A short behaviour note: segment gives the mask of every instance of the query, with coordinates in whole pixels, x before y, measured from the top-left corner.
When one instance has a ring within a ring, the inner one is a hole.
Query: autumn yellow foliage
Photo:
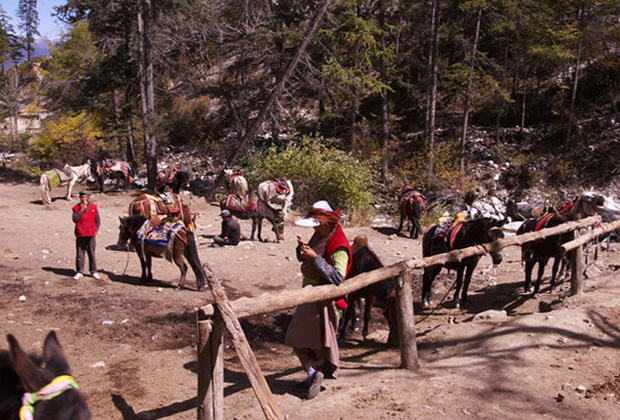
[[[74,115],[65,116],[53,121],[44,122],[41,131],[36,138],[31,141],[29,153],[32,156],[53,164],[62,164],[66,163],[77,164],[81,163],[87,159],[96,157],[98,151],[102,149],[103,143],[99,140],[101,133],[94,119],[85,112]]]

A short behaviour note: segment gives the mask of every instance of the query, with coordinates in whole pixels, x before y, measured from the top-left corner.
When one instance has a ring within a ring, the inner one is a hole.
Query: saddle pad
[[[51,171],[46,171],[45,174],[48,180],[48,185],[50,190],[56,188],[61,182],[59,174],[57,170],[49,170]]]
[[[273,184],[278,195],[282,194],[287,195],[290,193],[290,189],[288,185],[286,178],[278,178],[273,180]]]
[[[148,220],[142,227],[138,236],[139,244],[143,241],[146,243],[164,246],[168,246],[169,243],[173,235],[183,228],[183,224],[179,222],[173,223],[165,223],[162,225],[156,227],[152,227]]]
[[[436,225],[437,227],[435,230],[433,237],[435,238],[444,237],[447,235],[451,225],[454,219],[448,219]]]
[[[256,203],[252,203],[249,207],[247,202],[243,201],[238,195],[234,194],[230,194],[227,199],[226,204],[226,208],[231,210],[249,214],[255,210]]]

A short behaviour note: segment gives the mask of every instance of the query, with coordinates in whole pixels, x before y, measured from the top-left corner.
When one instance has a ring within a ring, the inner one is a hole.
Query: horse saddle
[[[538,231],[546,226],[554,214],[555,213],[548,213],[539,220],[538,221],[535,227],[534,231]]]
[[[157,214],[164,214],[179,213],[181,210],[181,202],[177,195],[168,192],[162,195],[165,195],[165,199],[160,195],[157,196],[153,195],[145,195],[151,199],[155,206],[155,210]]]
[[[438,224],[433,236],[433,239],[438,239],[445,243],[450,251],[454,249],[454,242],[457,235],[461,228],[464,222],[456,220],[456,224],[454,219],[449,219],[439,224]]]
[[[226,208],[239,212],[241,212],[249,215],[251,213],[255,210],[256,206],[256,200],[243,200],[239,195],[235,194],[230,194],[227,199],[226,204]]]
[[[273,184],[277,195],[288,195],[290,192],[290,190],[287,179],[283,177],[284,178],[277,178],[273,180]]]

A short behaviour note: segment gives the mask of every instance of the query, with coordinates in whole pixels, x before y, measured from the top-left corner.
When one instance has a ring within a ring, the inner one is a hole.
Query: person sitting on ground
[[[236,246],[240,241],[240,226],[238,222],[232,216],[229,210],[224,209],[220,214],[222,218],[222,227],[220,236],[215,236],[212,246],[222,246],[229,245]]]

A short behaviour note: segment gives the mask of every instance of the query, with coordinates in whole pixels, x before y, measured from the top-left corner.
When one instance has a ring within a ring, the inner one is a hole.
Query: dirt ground
[[[536,300],[522,294],[523,271],[518,248],[507,248],[502,265],[493,270],[489,257],[483,257],[472,280],[470,305],[459,311],[446,302],[430,314],[419,307],[421,272],[414,273],[414,297],[420,369],[414,372],[399,369],[400,351],[386,347],[387,325],[375,307],[370,338],[365,343],[357,331],[341,347],[342,369],[340,379],[324,381],[324,389],[315,400],[305,401],[290,386],[305,377],[291,349],[281,344],[293,310],[242,320],[242,325],[282,412],[291,419],[415,419],[518,418],[607,419],[620,418],[620,244],[614,243],[589,270],[583,295],[567,297],[570,286],[565,280],[555,294],[549,294],[547,274],[542,295]],[[37,185],[2,181],[0,185],[0,333],[14,333],[26,349],[39,352],[47,331],[56,330],[95,419],[196,419],[195,400],[197,392],[194,308],[212,302],[211,293],[175,289],[178,273],[177,267],[163,260],[154,261],[154,283],[145,285],[139,283],[140,266],[136,255],[115,250],[119,216],[126,214],[128,204],[138,192],[93,195],[92,201],[99,205],[103,224],[97,239],[97,256],[102,278],[74,280],[74,242],[71,206],[63,197],[64,189],[53,190],[54,203],[43,206]],[[301,280],[294,254],[295,234],[308,239],[312,231],[292,225],[296,214],[289,214],[283,243],[275,243],[273,233],[265,227],[267,243],[244,240],[235,248],[209,248],[212,236],[219,233],[218,207],[185,193],[183,199],[197,215],[199,253],[222,281],[230,299],[299,288]],[[226,341],[224,418],[231,419],[261,419],[263,414],[233,348]],[[396,235],[393,228],[344,228],[348,237],[365,233],[385,265],[421,256],[420,241]],[[452,285],[454,274],[443,270],[434,285],[436,303]],[[507,316],[500,313],[474,320],[475,314],[489,310],[506,310]],[[242,234],[249,238],[250,222],[241,220]]]

